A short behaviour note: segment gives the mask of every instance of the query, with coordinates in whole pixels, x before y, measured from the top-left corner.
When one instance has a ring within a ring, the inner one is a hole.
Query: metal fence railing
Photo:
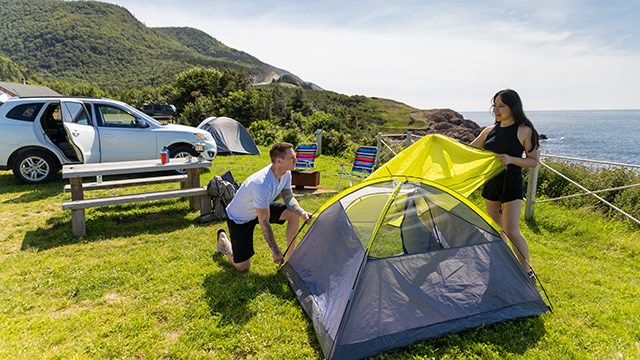
[[[377,145],[379,157],[378,162],[376,162],[376,166],[389,160],[400,152],[410,146],[418,140],[422,138],[422,136],[416,135],[409,131],[404,134],[386,134],[378,133],[377,138]]]
[[[529,177],[527,187],[525,210],[525,219],[533,219],[535,210],[535,204],[571,198],[580,196],[591,195],[608,206],[639,225],[640,221],[634,217],[596,194],[611,191],[626,189],[640,186],[640,184],[632,184],[605,189],[593,190],[588,189],[574,180],[561,173],[547,164],[541,158],[540,165],[529,170]],[[576,194],[541,200],[536,200],[537,179],[540,166],[550,171],[571,183],[585,192]],[[547,158],[552,158],[579,162],[583,162],[606,165],[629,168],[635,168],[640,169],[640,165],[628,164],[587,159],[545,154],[540,157]]]

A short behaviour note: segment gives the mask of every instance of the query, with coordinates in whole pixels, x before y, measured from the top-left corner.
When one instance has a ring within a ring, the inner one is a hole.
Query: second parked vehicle
[[[215,158],[217,150],[216,144],[209,133],[203,130],[187,126],[161,123],[125,103],[105,98],[41,97],[37,98],[10,98],[0,106],[0,170],[12,169],[15,177],[23,183],[35,184],[50,181],[63,164],[108,162],[134,160],[159,159],[161,150],[165,147],[169,150],[170,157],[199,156],[193,146],[197,144],[204,145],[203,157],[208,160]]]

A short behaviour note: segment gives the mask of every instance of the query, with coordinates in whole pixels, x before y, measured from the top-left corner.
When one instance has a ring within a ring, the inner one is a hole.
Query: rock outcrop
[[[425,129],[411,129],[412,133],[421,136],[429,134],[441,134],[465,143],[469,143],[481,133],[482,128],[474,122],[470,120],[464,119],[462,115],[455,111],[450,109],[435,109],[431,110],[422,110],[411,113],[411,117],[428,122],[429,126]]]

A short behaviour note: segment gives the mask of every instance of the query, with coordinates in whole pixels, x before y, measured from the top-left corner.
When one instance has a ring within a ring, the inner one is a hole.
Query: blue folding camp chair
[[[296,170],[314,170],[314,166],[316,155],[317,147],[317,143],[301,143],[297,146],[296,155],[297,159],[296,166]]]
[[[350,166],[345,164],[340,164],[341,168],[338,189],[340,191],[340,184],[343,176],[349,179],[350,186],[352,186],[354,180],[360,182],[371,174],[374,166],[377,153],[377,147],[369,146],[359,146],[356,152],[355,158],[350,170],[346,169]]]

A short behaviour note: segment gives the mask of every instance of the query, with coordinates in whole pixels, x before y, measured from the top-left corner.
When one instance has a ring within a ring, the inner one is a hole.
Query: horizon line
[[[524,109],[525,113],[531,111],[640,111],[640,108],[603,108],[599,109]],[[480,113],[485,111],[490,113],[490,110],[453,110],[460,113],[463,112],[473,112]]]

